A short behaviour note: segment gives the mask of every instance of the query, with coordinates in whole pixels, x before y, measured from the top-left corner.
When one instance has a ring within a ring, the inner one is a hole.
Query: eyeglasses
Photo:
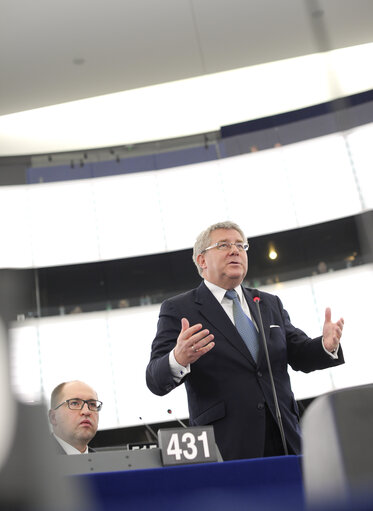
[[[87,404],[89,410],[92,411],[99,412],[101,409],[103,404],[101,401],[97,400],[85,400],[78,398],[72,398],[66,400],[60,404],[55,408],[53,409],[55,410],[62,406],[63,404],[67,403],[69,409],[74,410],[82,410],[84,406],[84,404]]]
[[[224,241],[220,242],[218,242],[208,247],[201,252],[202,253],[203,253],[213,248],[217,248],[217,249],[222,251],[226,251],[230,250],[233,245],[241,252],[244,251],[248,251],[249,247],[249,243],[237,242],[233,243]]]

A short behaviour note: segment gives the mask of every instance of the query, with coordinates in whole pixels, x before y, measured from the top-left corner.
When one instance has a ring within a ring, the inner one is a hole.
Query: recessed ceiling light
[[[276,249],[274,245],[275,244],[270,243],[269,245],[268,254],[269,259],[274,260],[276,260],[278,256],[277,250]]]

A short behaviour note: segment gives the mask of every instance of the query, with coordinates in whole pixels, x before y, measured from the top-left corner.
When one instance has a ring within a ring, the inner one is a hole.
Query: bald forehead
[[[97,399],[98,397],[96,392],[88,385],[83,382],[77,381],[67,382],[62,388],[60,397],[62,401],[63,400],[72,398],[77,397],[84,399]]]

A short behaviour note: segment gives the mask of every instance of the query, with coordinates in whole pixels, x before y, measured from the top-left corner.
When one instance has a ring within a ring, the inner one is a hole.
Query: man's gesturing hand
[[[181,323],[181,329],[174,351],[176,361],[181,365],[185,367],[189,364],[193,363],[213,348],[215,344],[213,341],[214,336],[206,329],[202,329],[202,324],[196,324],[192,326],[189,326],[189,322],[186,318],[182,318]]]
[[[323,337],[325,349],[332,353],[338,347],[342,333],[344,322],[343,318],[340,318],[335,324],[331,320],[331,309],[326,307],[325,314],[325,320],[323,330]]]

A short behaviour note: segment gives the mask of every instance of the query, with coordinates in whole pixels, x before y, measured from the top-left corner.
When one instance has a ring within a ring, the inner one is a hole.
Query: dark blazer
[[[234,325],[219,303],[203,282],[198,288],[167,300],[161,306],[156,337],[153,342],[151,356],[146,373],[147,385],[152,392],[162,397],[176,387],[169,368],[169,353],[174,347],[181,328],[181,318],[186,317],[191,325],[200,323],[214,335],[215,347],[191,366],[191,372],[179,383],[185,383],[188,398],[190,425],[213,425],[216,441],[224,460],[263,456],[265,435],[265,402],[276,418],[268,368],[262,343],[260,343],[259,359],[256,364]],[[278,400],[287,443],[296,454],[300,452],[300,432],[298,407],[293,395],[287,370],[287,363],[295,370],[306,372],[337,366],[344,363],[342,348],[339,348],[338,360],[333,360],[323,349],[320,337],[312,339],[291,324],[289,316],[278,297],[260,291],[260,307]],[[244,288],[244,294],[257,324],[259,320],[253,299],[258,294],[257,290]]]

